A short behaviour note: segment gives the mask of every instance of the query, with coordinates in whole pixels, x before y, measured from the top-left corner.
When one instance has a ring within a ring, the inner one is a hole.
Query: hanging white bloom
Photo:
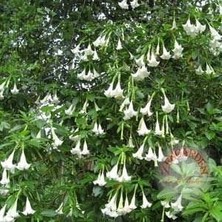
[[[160,162],[166,161],[165,160],[166,158],[163,153],[162,148],[159,144],[158,146],[158,156],[157,161]]]
[[[93,56],[92,60],[93,59],[95,61],[99,61],[100,59],[98,55],[96,50],[95,49]]]
[[[127,120],[137,115],[137,112],[134,110],[132,101],[131,101],[128,108],[124,110],[124,115],[123,119],[126,120]]]
[[[12,172],[14,172],[15,167],[16,168],[15,164],[13,164],[14,153],[15,151],[14,149],[10,155],[9,155],[8,159],[7,159],[3,161],[1,161],[1,164],[3,168]]]
[[[123,215],[124,215],[131,212],[132,211],[129,205],[129,202],[127,192],[126,195],[124,203]]]
[[[175,17],[174,17],[172,25],[171,30],[176,29],[177,29],[177,27]]]
[[[75,110],[76,106],[73,104],[71,104],[68,109],[65,110],[65,114],[69,116],[71,116]]]
[[[144,193],[144,191],[142,191],[142,203],[141,208],[144,208],[142,209],[149,207],[151,207],[152,203],[149,202],[146,197]]]
[[[210,33],[211,33],[211,37],[216,40],[221,40],[222,38],[222,37],[218,32],[216,29],[209,25]]]
[[[148,129],[145,122],[143,117],[142,117],[139,123],[139,124],[137,132],[138,134],[144,136],[142,135],[146,135],[150,133],[152,131]]]
[[[187,22],[183,25],[182,25],[187,35],[194,37],[198,34],[197,30],[195,25],[191,24],[190,18],[188,18]]]
[[[123,0],[120,2],[118,2],[118,5],[123,9],[128,9],[129,7],[127,3],[127,0]]]
[[[215,74],[215,72],[211,65],[210,65],[206,63],[206,72],[205,70],[206,74],[210,75],[211,74]]]
[[[133,153],[132,155],[133,157],[141,160],[145,158],[142,156],[144,151],[144,142],[139,148],[136,153]]]
[[[0,221],[5,222],[5,218],[4,217],[6,209],[6,203],[0,210]]]
[[[17,165],[16,168],[20,170],[26,170],[30,168],[31,164],[28,164],[26,158],[24,151],[24,149],[22,149],[22,154],[21,152],[20,160]]]
[[[181,211],[183,208],[182,203],[181,205],[182,199],[182,194],[180,194],[180,195],[175,202],[172,203],[171,201],[171,206],[174,210],[175,211]]]
[[[166,216],[169,218],[174,220],[177,219],[177,218],[174,213],[174,212],[167,211],[166,213],[165,211]]]
[[[135,59],[136,64],[140,67],[145,66],[144,59],[144,55],[142,55],[137,59]]]
[[[160,48],[159,37],[158,39],[158,43],[156,47],[155,54],[156,55],[160,55]]]
[[[165,208],[170,208],[170,206],[169,201],[160,201],[162,206]]]
[[[118,205],[117,211],[118,215],[124,215],[124,211],[123,200],[123,192],[121,192],[121,193]]]
[[[164,96],[164,105],[161,105],[163,112],[168,113],[172,112],[175,107],[175,104],[171,104],[168,99],[165,93],[164,89],[162,89],[162,92]]]
[[[116,98],[117,99],[124,98],[123,93],[123,89],[121,89],[120,80],[120,78],[119,78],[115,89],[113,89],[112,93],[112,97]]]
[[[136,203],[136,199],[135,194],[136,196],[136,190],[135,190],[132,198],[129,206],[130,209],[133,210],[137,208]]]
[[[167,51],[163,42],[163,48],[162,55],[159,57],[164,60],[169,60],[171,57],[170,52]]]
[[[85,68],[82,72],[77,74],[77,78],[81,80],[84,80],[86,75],[86,71]]]
[[[133,9],[138,8],[136,7],[140,7],[139,6],[138,0],[134,0],[130,2],[130,4],[132,8]]]
[[[146,67],[145,65],[141,65],[143,66],[139,67],[137,71],[135,72],[137,73],[131,74],[133,78],[137,81],[143,80],[144,79],[150,75],[150,74],[149,70],[148,72]]]
[[[149,50],[147,56],[148,66],[153,67],[157,67],[159,65],[159,61],[156,60],[156,56],[154,52],[154,50],[149,48]]]
[[[104,95],[107,97],[113,97],[113,85],[114,83],[113,80],[107,90],[105,90]]]
[[[80,44],[78,44],[75,48],[71,49],[71,51],[73,54],[77,54],[81,51],[80,48]]]
[[[115,218],[119,216],[117,212],[117,191],[115,194],[105,206],[105,208],[100,210],[103,212],[102,213]]]
[[[81,114],[86,114],[87,112],[87,108],[89,104],[88,105],[88,101],[87,98],[83,105],[82,109],[80,111]]]
[[[132,135],[130,133],[130,136],[128,140],[127,146],[131,148],[134,148],[135,147],[133,143]]]
[[[122,112],[125,107],[125,106],[130,104],[130,101],[128,97],[126,97],[123,101],[121,105],[120,104],[120,108],[119,111]]]
[[[70,152],[74,155],[76,154],[80,159],[81,155],[81,151],[80,146],[81,144],[79,139],[76,144],[75,148],[72,148]]]
[[[116,50],[121,50],[123,48],[122,45],[121,40],[119,38],[118,41],[117,45]]]
[[[117,181],[122,182],[126,182],[131,180],[131,176],[129,176],[127,171],[125,161],[124,163],[122,171],[122,175],[117,179]]]
[[[15,218],[19,217],[19,215],[17,209],[17,203],[18,199],[15,200],[15,201],[11,206],[8,211],[6,215],[9,217]]]
[[[174,54],[172,57],[172,58],[177,59],[181,58],[183,55],[182,56],[183,47],[180,45],[179,44],[175,39],[174,45],[174,49],[172,50]]]
[[[152,161],[150,160],[156,161],[157,159],[157,155],[156,157],[155,151],[154,153],[151,147],[149,147],[148,152],[145,157],[144,159],[148,161]]]
[[[81,155],[88,155],[90,152],[88,148],[88,146],[86,141],[85,139],[83,146],[83,150],[81,151]]]
[[[63,201],[60,205],[55,211],[58,215],[62,215],[63,213],[63,209],[64,203]]]
[[[94,185],[103,186],[106,184],[104,173],[104,171],[100,172],[96,180],[93,181],[93,183]]]
[[[103,135],[104,134],[104,130],[102,128],[101,124],[97,124],[97,122],[95,122],[94,124],[94,128],[93,126],[92,132],[93,132],[97,135]]]
[[[98,78],[100,75],[95,69],[94,67],[93,70],[93,74],[94,78]]]
[[[119,179],[118,170],[118,164],[119,163],[115,164],[111,170],[106,173],[106,177],[109,179],[118,180]]]
[[[22,213],[22,214],[27,215],[31,215],[35,213],[35,209],[34,211],[33,208],[32,208],[29,200],[27,196],[26,201],[26,202],[24,210]]]
[[[107,41],[105,35],[101,36],[99,36],[93,43],[94,46],[96,47],[101,46],[105,46]]]
[[[91,45],[90,43],[86,49],[84,49],[85,56],[91,56],[95,53],[94,52],[91,47]]]
[[[153,112],[151,112],[151,104],[154,94],[154,92],[149,99],[148,102],[145,107],[140,109],[140,113],[142,113],[144,115],[148,115],[149,117],[153,115]]]
[[[15,82],[12,90],[11,88],[11,93],[15,95],[18,94],[19,91]]]
[[[90,71],[92,70],[88,70],[87,74],[83,77],[83,80],[88,81],[92,81],[95,77],[94,78],[94,73]]]
[[[197,69],[195,69],[196,74],[199,75],[203,74],[204,72],[201,65],[199,65]]]
[[[196,18],[196,29],[198,33],[201,33],[205,31],[206,27],[206,25],[202,25]]]
[[[53,147],[56,148],[61,145],[62,145],[63,141],[59,139],[54,130],[56,128],[51,127],[51,131],[53,142]]]
[[[164,134],[164,133],[160,128],[160,126],[158,116],[158,111],[156,114],[156,121],[154,134],[159,136],[163,136]]]
[[[0,184],[4,185],[8,185],[10,182],[9,176],[6,169],[4,168],[2,175],[2,180],[1,178]]]
[[[0,100],[3,100],[4,98],[4,94],[3,96],[4,91],[0,91]]]

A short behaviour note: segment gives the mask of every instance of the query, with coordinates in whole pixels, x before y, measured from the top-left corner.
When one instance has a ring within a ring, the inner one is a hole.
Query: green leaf
[[[48,217],[54,217],[58,214],[53,210],[50,209],[46,210],[45,210],[41,212],[41,215]]]

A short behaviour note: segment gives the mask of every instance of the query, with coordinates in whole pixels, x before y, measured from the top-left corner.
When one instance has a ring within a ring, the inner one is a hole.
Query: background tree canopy
[[[221,24],[222,6],[220,1],[135,0],[131,1],[63,0],[1,0],[0,5],[0,135],[1,139],[0,150],[1,171],[2,175],[0,183],[0,221],[85,221],[133,221],[222,221],[222,176],[221,159],[222,105]],[[161,172],[170,167],[169,183]],[[201,178],[197,185],[188,182],[186,178]],[[202,163],[207,165],[207,175],[201,175]],[[173,156],[175,147],[182,149],[177,156]]]

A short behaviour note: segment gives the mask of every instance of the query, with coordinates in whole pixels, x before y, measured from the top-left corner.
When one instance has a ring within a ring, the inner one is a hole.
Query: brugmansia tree
[[[109,221],[172,221],[222,221],[222,167],[215,165],[220,163],[222,120],[222,96],[221,57],[222,45],[221,24],[222,6],[219,1],[168,1],[118,0],[96,1],[91,0],[79,1],[53,0],[49,1],[33,0],[2,0],[0,4],[0,120],[1,141],[0,148],[1,174],[0,187],[0,221],[76,221],[80,222]],[[173,159],[172,170],[176,172],[171,175],[171,182],[176,178],[173,184],[160,176],[161,166],[167,166],[166,157],[175,147],[186,147],[203,151],[209,155],[207,176],[194,186],[177,178],[189,172],[193,178],[197,167],[194,162],[182,161],[182,165],[177,164],[177,159]]]

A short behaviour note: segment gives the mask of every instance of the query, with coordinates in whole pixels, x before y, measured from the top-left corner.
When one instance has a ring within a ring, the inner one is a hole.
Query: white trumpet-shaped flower
[[[146,67],[145,65],[141,65],[143,66],[139,67],[137,71],[135,72],[137,73],[131,74],[133,78],[137,81],[143,80],[144,79],[150,75],[150,74],[149,70],[148,72]]]
[[[211,74],[215,74],[215,72],[212,66],[208,64],[206,64],[206,72],[205,70],[206,74],[210,75]]]
[[[92,60],[93,59],[95,61],[99,61],[100,59],[96,50],[95,49],[93,56]]]
[[[15,95],[18,94],[19,91],[15,82],[12,90],[11,88],[11,93]]]
[[[154,160],[152,161],[157,161],[157,157],[155,153],[155,151],[154,153],[151,147],[149,147],[148,152],[145,157],[145,160],[149,161]]]
[[[100,210],[103,212],[102,213],[111,217],[114,217],[115,218],[119,216],[117,212],[117,191],[115,194],[110,200],[106,205],[105,203],[105,208]]]
[[[182,51],[183,51],[183,47],[176,41],[178,40],[175,40],[174,45],[174,49],[172,50],[174,54],[173,54],[172,58],[177,59],[181,58],[183,56]]]
[[[80,159],[81,155],[81,151],[80,147],[81,143],[79,139],[76,144],[75,148],[72,148],[70,152],[74,155],[76,154]]]
[[[104,34],[103,36],[99,36],[93,43],[94,46],[96,47],[101,46],[105,46],[107,42],[106,37]]]
[[[147,56],[148,66],[153,67],[157,67],[159,65],[159,61],[157,61],[156,56],[154,52],[154,50],[149,48],[149,50]]]
[[[15,218],[19,217],[19,214],[17,210],[17,203],[18,199],[17,198],[13,204],[12,204],[7,213],[6,216],[10,217]]]
[[[122,45],[121,40],[119,38],[118,41],[117,45],[116,50],[121,50],[123,48]]]
[[[177,215],[176,217],[174,212],[167,211],[166,213],[165,211],[166,216],[171,219],[173,220],[177,219]]]
[[[114,82],[112,81],[107,90],[105,90],[104,95],[107,97],[113,97],[113,86]]]
[[[124,163],[122,171],[122,175],[117,179],[117,181],[122,182],[126,182],[131,180],[131,176],[129,176],[127,171],[125,161]]]
[[[9,155],[8,159],[7,159],[3,161],[1,161],[1,164],[3,168],[12,172],[14,172],[14,170],[16,167],[15,163],[14,165],[13,162],[14,154],[15,150],[14,149],[10,155]]]
[[[6,169],[4,168],[2,175],[2,180],[1,178],[0,184],[4,185],[8,185],[10,182],[9,176]]]
[[[163,153],[162,148],[159,144],[158,147],[158,156],[157,161],[161,162],[165,161],[166,158]]]
[[[129,7],[127,1],[128,0],[123,0],[120,2],[118,2],[118,5],[123,9],[128,9]]]
[[[187,35],[194,37],[197,35],[197,31],[195,25],[191,24],[190,18],[188,18],[186,23],[183,25],[182,25]]]
[[[195,69],[196,74],[199,75],[203,74],[204,72],[201,65],[199,65],[197,69]]]
[[[139,148],[136,153],[133,153],[132,155],[133,157],[141,160],[145,158],[143,156],[144,148],[144,142]]]
[[[115,89],[112,90],[112,97],[116,98],[117,99],[124,98],[123,93],[123,89],[121,89],[120,80],[120,78],[119,78],[116,86]]]
[[[93,127],[92,132],[93,132],[97,135],[103,135],[104,134],[104,130],[102,128],[101,124],[97,124],[97,122],[95,122]]]
[[[124,110],[124,120],[127,120],[132,118],[133,117],[137,115],[137,113],[134,109],[132,101],[131,101],[127,109]]]
[[[116,163],[111,170],[106,173],[106,177],[109,179],[118,180],[119,179],[118,170],[118,163]]]
[[[163,112],[168,113],[172,112],[175,107],[175,104],[171,104],[168,99],[165,93],[164,89],[162,89],[162,92],[164,96],[164,105],[161,106],[163,111]]]
[[[144,57],[144,54],[142,55],[137,59],[135,59],[136,64],[140,67],[145,66],[144,59],[145,55]]]
[[[55,132],[54,128],[55,129],[56,128],[51,127],[51,131],[53,142],[53,147],[56,148],[61,145],[62,145],[63,141],[59,139]]]
[[[136,190],[135,190],[130,203],[129,207],[132,211],[133,210],[137,208],[136,203]]]
[[[139,123],[139,124],[137,132],[138,134],[144,136],[142,135],[146,135],[150,133],[152,131],[148,129],[145,122],[143,117],[142,117]]]
[[[76,108],[74,104],[71,104],[68,109],[65,110],[65,114],[69,116],[71,116],[75,110],[75,108]]]
[[[222,37],[218,32],[216,29],[209,25],[210,33],[211,33],[211,37],[216,40],[221,40],[222,38]]]
[[[20,160],[17,165],[16,168],[20,170],[26,170],[30,168],[31,164],[28,164],[26,158],[24,151],[24,150],[23,148],[20,158]]]
[[[85,140],[83,144],[83,148],[81,152],[81,155],[86,155],[90,154],[90,152],[88,148],[88,146],[86,140]]]
[[[164,128],[161,129],[160,126],[158,117],[158,113],[156,113],[156,122],[155,127],[154,134],[160,136],[164,136],[164,131],[163,133]]]
[[[26,202],[24,210],[22,213],[22,214],[27,215],[31,215],[35,213],[35,209],[34,211],[29,200],[27,196],[26,201]]]
[[[106,184],[104,173],[104,171],[100,172],[96,180],[93,181],[93,183],[94,185],[103,186]]]
[[[181,211],[183,208],[181,201],[182,203],[182,196],[180,193],[180,195],[175,202],[172,203],[171,201],[171,206],[174,210],[175,211]]]
[[[141,208],[144,208],[151,207],[152,203],[149,202],[146,197],[144,193],[144,191],[142,191],[142,203]]]
[[[6,205],[7,207],[6,203],[0,210],[0,221],[5,222],[5,218],[4,217],[6,209]]]
[[[133,9],[138,8],[136,7],[140,7],[139,6],[138,0],[134,0],[130,2],[130,4],[132,8]]]
[[[162,55],[159,57],[164,60],[169,60],[171,57],[170,52],[167,51],[164,44],[163,43],[163,48]]]
[[[140,109],[140,113],[142,113],[144,115],[148,115],[149,117],[153,115],[153,112],[151,112],[151,104],[154,94],[154,92],[151,97],[149,99],[145,107]]]
[[[94,52],[91,47],[91,45],[90,43],[86,49],[84,49],[85,56],[90,56],[94,54]]]

